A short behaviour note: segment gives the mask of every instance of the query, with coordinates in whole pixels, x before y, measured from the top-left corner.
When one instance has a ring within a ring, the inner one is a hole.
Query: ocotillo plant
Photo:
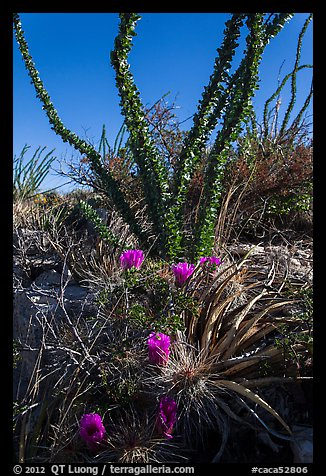
[[[297,75],[298,71],[307,68],[313,68],[310,64],[299,65],[301,54],[302,43],[303,37],[312,18],[312,13],[306,20],[300,32],[298,40],[295,61],[293,70],[285,76],[274,93],[265,103],[263,121],[263,139],[267,139],[269,135],[275,134],[275,128],[269,128],[269,120],[271,112],[269,109],[270,104],[274,99],[279,97],[281,91],[284,87],[287,81],[291,78],[291,97],[278,134],[281,137],[286,132],[292,110],[296,101],[297,90],[296,83]],[[292,122],[292,125],[288,128],[293,128],[298,126],[311,100],[313,92],[313,85],[311,84],[310,92],[307,96],[301,109]]]
[[[201,255],[209,255],[214,244],[214,231],[222,194],[221,184],[230,145],[238,136],[251,110],[251,101],[258,83],[258,67],[264,50],[271,38],[277,34],[291,17],[290,13],[269,14],[257,13],[234,13],[226,23],[222,45],[218,49],[213,71],[193,118],[193,125],[186,135],[175,173],[171,171],[160,154],[150,133],[144,109],[128,63],[128,56],[132,46],[132,37],[136,35],[135,28],[140,16],[135,13],[121,13],[119,29],[111,56],[111,63],[115,71],[120,103],[129,135],[128,142],[142,183],[147,210],[155,237],[155,244],[150,250],[168,260],[194,259]],[[14,14],[14,27],[17,40],[27,69],[54,131],[76,148],[80,153],[88,157],[93,171],[101,181],[102,189],[113,200],[125,221],[144,247],[151,242],[151,233],[143,230],[140,220],[136,218],[118,184],[110,172],[103,167],[100,154],[92,147],[63,125],[40,78],[29,52],[18,14]],[[219,122],[220,128],[209,154],[204,177],[204,195],[199,207],[198,218],[195,223],[186,223],[185,206],[190,183],[208,140]],[[233,73],[229,73],[242,30],[246,30],[246,48],[239,66]]]

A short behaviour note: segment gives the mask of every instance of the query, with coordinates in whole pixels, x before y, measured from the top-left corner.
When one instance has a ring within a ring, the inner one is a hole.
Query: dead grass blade
[[[226,243],[228,243],[234,226],[239,208],[254,175],[256,168],[255,164],[247,179],[239,184],[236,184],[238,177],[234,175],[222,203],[216,228],[216,240],[219,247],[222,246],[222,240]],[[235,203],[230,202],[234,195],[236,196]]]
[[[208,317],[205,324],[200,343],[202,349],[207,348],[211,343],[213,335],[217,338],[218,337],[218,333],[221,327],[223,320],[225,316],[225,311],[229,304],[233,302],[235,297],[241,293],[241,290],[226,299],[218,305],[212,307],[211,311],[209,312]]]
[[[212,291],[220,279],[222,275],[226,273],[230,270],[235,269],[233,264],[216,277],[210,288],[206,285],[204,293],[200,296],[199,301],[203,302],[203,308],[199,316],[192,315],[189,323],[187,323],[188,337],[189,342],[193,344],[195,343],[197,333],[202,336],[201,341],[201,348],[206,348],[207,334],[219,315],[215,312],[212,312],[212,309],[220,299],[223,292],[232,278],[236,276],[239,272],[238,268],[231,272],[222,282],[218,284],[216,289],[212,293]],[[203,331],[200,330],[201,327],[205,327]],[[232,300],[233,298],[228,299]]]
[[[266,293],[265,288],[262,292],[255,296],[246,304],[244,308],[239,314],[235,316],[235,320],[226,334],[224,341],[220,344],[218,350],[220,358],[229,359],[232,355],[237,343],[238,338],[237,336],[237,332],[241,323],[245,318],[256,302]]]
[[[291,441],[293,440],[293,436],[290,436],[284,435],[276,431],[268,426],[250,406],[241,398],[240,399],[240,400],[245,407],[247,408],[250,413],[254,415],[254,416],[268,432],[275,436],[284,440]]]
[[[231,271],[220,283],[216,281],[221,279],[222,273],[217,277],[210,289],[210,293],[207,292],[204,300],[202,309],[199,317],[192,317],[188,330],[188,336],[193,342],[195,339],[195,333],[200,341],[201,348],[205,349],[212,346],[213,342],[216,341],[219,331],[226,316],[231,317],[227,313],[227,309],[244,293],[244,289],[241,285],[230,293],[227,288],[234,285],[235,281],[240,283],[244,278],[244,274],[247,276],[248,271],[232,264],[224,272]],[[262,285],[258,282],[254,282],[246,285],[245,292],[253,288]],[[226,296],[223,299],[223,294]]]
[[[259,342],[267,335],[271,332],[275,331],[276,328],[279,323],[267,323],[263,322],[265,323],[260,323],[256,325],[253,325],[248,332],[246,338],[246,340],[242,342],[241,346],[241,350],[244,351],[249,348],[254,344],[257,342]]]
[[[299,377],[265,377],[253,379],[249,379],[245,378],[233,379],[237,383],[241,384],[247,388],[255,388],[259,387],[268,386],[272,384],[282,384],[287,383],[300,382],[306,380],[312,380],[312,377],[303,377],[297,376]]]
[[[287,431],[291,436],[292,434],[291,430],[289,427],[284,421],[281,417],[268,403],[255,393],[250,390],[244,386],[240,384],[233,381],[225,380],[219,380],[217,385],[220,386],[225,387],[249,399],[255,403],[259,405],[267,411],[277,419]]]
[[[258,362],[259,362],[268,358],[264,356],[255,356],[250,359],[251,360],[247,359],[244,361],[241,360],[240,362],[236,363],[231,367],[221,372],[222,377],[229,377],[242,371],[253,365],[256,366]]]
[[[27,438],[27,427],[26,422],[27,418],[27,414],[25,414],[22,421],[20,433],[19,444],[19,463],[24,463],[25,461],[26,442]]]
[[[286,305],[287,304],[291,303],[291,301],[281,301],[283,302],[278,302],[266,307],[260,312],[246,322],[244,326],[239,330],[234,340],[229,347],[228,351],[226,352],[224,357],[227,358],[236,353],[238,349],[242,348],[244,343],[246,339],[252,336],[252,330],[256,323],[263,317],[268,313]],[[256,334],[257,339],[258,338],[259,334]],[[262,293],[258,298],[264,294]]]

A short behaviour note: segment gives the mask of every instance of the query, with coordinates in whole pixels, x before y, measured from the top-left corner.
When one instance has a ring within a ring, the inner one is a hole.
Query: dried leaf
[[[254,305],[266,292],[264,289],[260,294],[254,297],[248,302],[243,310],[236,318],[232,326],[228,332],[225,339],[223,343],[219,349],[220,354],[225,360],[231,357],[235,348],[237,344],[237,331],[240,324]]]
[[[288,433],[292,435],[292,433],[288,425],[284,421],[278,413],[265,401],[259,396],[247,388],[233,381],[223,380],[219,380],[217,385],[228,388],[248,398],[254,402],[262,407],[275,417],[284,427],[288,432]]]

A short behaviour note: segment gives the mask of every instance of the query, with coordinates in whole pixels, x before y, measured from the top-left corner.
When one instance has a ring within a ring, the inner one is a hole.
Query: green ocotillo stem
[[[217,49],[218,55],[215,61],[214,70],[209,80],[209,84],[205,88],[193,119],[193,125],[186,137],[180,156],[180,164],[175,177],[173,202],[167,213],[167,221],[170,233],[168,243],[169,256],[180,258],[188,253],[184,246],[183,225],[184,211],[184,207],[189,186],[196,168],[202,156],[202,153],[210,134],[215,127],[217,123],[227,98],[227,91],[224,85],[228,80],[229,76],[228,71],[238,43],[237,40],[240,35],[240,29],[243,23],[245,16],[244,14],[234,14],[230,20],[226,22],[226,27],[224,31],[224,39],[221,47]],[[209,116],[214,108],[215,109],[214,120],[209,120]]]
[[[120,19],[119,32],[115,40],[115,46],[111,54],[111,63],[116,73],[116,83],[120,97],[120,103],[129,135],[129,146],[139,170],[148,211],[157,237],[159,241],[159,249],[164,250],[166,237],[165,220],[165,213],[170,196],[169,189],[168,172],[152,140],[149,130],[149,126],[145,118],[145,112],[139,97],[139,93],[135,85],[128,62],[128,57],[132,44],[132,38],[135,34],[135,26],[140,17],[137,13],[120,13]]]
[[[67,142],[82,154],[86,155],[90,161],[92,169],[99,177],[107,194],[111,197],[123,217],[137,237],[144,243],[148,243],[148,237],[143,231],[137,222],[133,213],[127,202],[126,202],[118,184],[111,174],[103,167],[101,160],[101,156],[95,149],[64,126],[58,114],[51,101],[50,97],[43,84],[36,69],[28,48],[21,25],[20,19],[18,14],[14,14],[13,19],[16,38],[29,75],[35,88],[37,97],[41,100],[44,109],[54,132],[60,136],[64,142]]]
[[[217,216],[222,194],[221,188],[228,148],[232,142],[237,138],[241,130],[241,124],[251,111],[251,99],[257,86],[258,76],[258,67],[263,50],[262,36],[264,32],[262,26],[263,14],[248,14],[247,25],[250,30],[246,40],[247,44],[246,53],[238,69],[231,79],[232,87],[230,93],[228,105],[226,109],[222,128],[218,133],[209,156],[204,182],[204,199],[200,205],[198,222],[195,226],[194,234],[191,239],[192,248],[195,256],[204,253],[210,253],[214,242],[214,232]]]
[[[249,31],[247,38],[247,50],[238,68],[229,81],[229,88],[230,94],[227,106],[224,113],[224,119],[222,129],[218,132],[217,137],[211,150],[204,178],[204,199],[200,205],[199,212],[199,219],[195,226],[194,233],[189,239],[188,247],[193,250],[193,256],[210,253],[214,242],[214,231],[223,192],[222,188],[226,162],[228,157],[228,150],[233,141],[239,136],[243,124],[252,111],[251,100],[258,83],[258,68],[263,51],[270,39],[278,33],[293,14],[289,13],[275,15],[270,22],[263,24],[263,14],[248,14],[247,24]]]
[[[300,32],[298,40],[295,63],[291,79],[291,98],[286,112],[280,129],[280,136],[284,133],[286,127],[289,121],[291,112],[292,112],[296,99],[297,88],[296,87],[296,80],[301,54],[302,43],[303,37],[312,18],[312,13],[306,20]]]

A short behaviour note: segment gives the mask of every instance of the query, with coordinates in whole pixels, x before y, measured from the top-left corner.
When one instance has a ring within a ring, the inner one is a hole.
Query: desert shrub
[[[160,155],[165,162],[172,175],[176,171],[179,166],[179,159],[182,148],[187,132],[181,129],[181,124],[174,111],[179,107],[173,101],[170,105],[166,98],[169,93],[166,93],[150,107],[145,107],[146,120],[148,121],[150,131],[154,142],[159,151]],[[181,122],[186,122],[187,120]]]
[[[268,149],[258,143],[254,148],[254,158],[250,163],[244,155],[238,156],[230,167],[229,176],[230,183],[233,181],[246,189],[241,197],[241,202],[238,208],[235,223],[238,229],[256,233],[258,228],[262,237],[262,230],[271,227],[271,223],[276,223],[275,229],[290,226],[295,230],[296,224],[295,217],[300,213],[311,217],[312,209],[312,185],[313,171],[312,167],[313,151],[312,144],[296,144],[284,152],[282,146],[275,146]]]

